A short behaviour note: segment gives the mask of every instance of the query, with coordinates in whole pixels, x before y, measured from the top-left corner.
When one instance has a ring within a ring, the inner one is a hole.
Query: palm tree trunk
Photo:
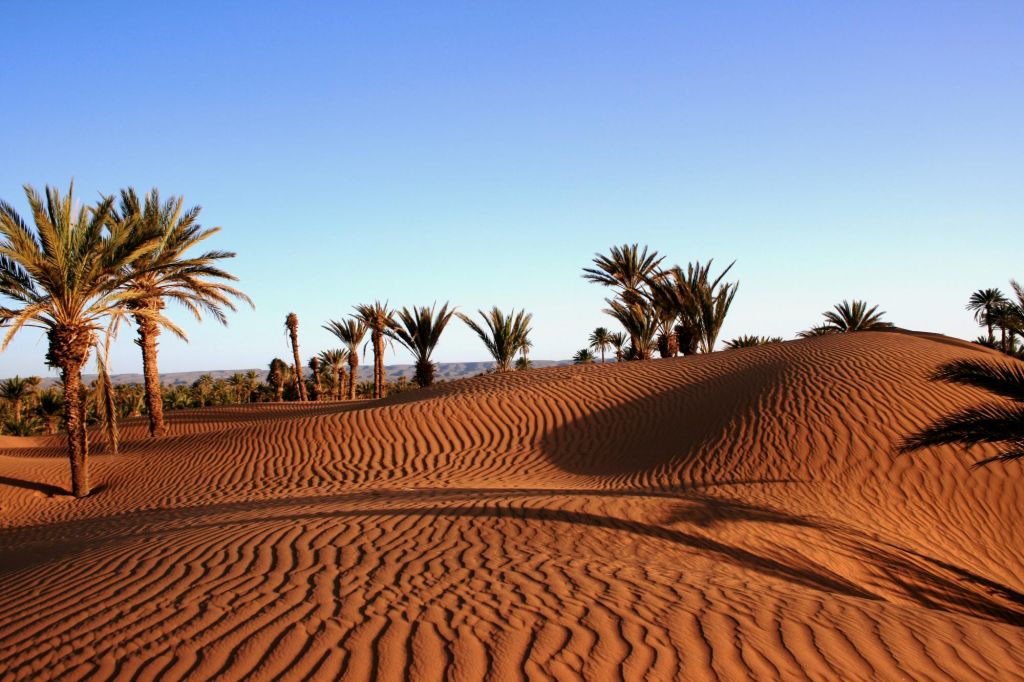
[[[384,383],[383,354],[384,347],[383,340],[383,335],[375,329],[372,335],[372,342],[374,357],[374,399],[384,398],[385,393]]]
[[[358,367],[358,357],[353,350],[350,354],[349,367],[350,365],[349,380],[349,400],[356,400],[356,387]]]
[[[336,398],[339,402],[342,400],[344,389],[345,388],[346,372],[344,366],[339,366],[336,371]]]
[[[163,400],[157,361],[157,338],[160,333],[159,326],[151,320],[140,317],[136,317],[139,338],[138,342],[142,350],[144,378],[145,404],[147,409],[149,422],[149,430],[151,437],[158,437],[164,435],[166,431],[163,413]]]
[[[293,352],[296,382],[300,401],[307,401],[308,397],[302,371],[297,333],[298,323],[297,317],[293,313],[288,316],[287,324],[290,336]]]
[[[86,497],[90,491],[89,479],[87,467],[87,452],[88,444],[83,415],[83,404],[81,398],[81,364],[66,361],[61,367],[61,374],[64,387],[64,421],[67,438],[71,472],[72,494],[76,497]]]
[[[22,410],[22,402],[20,398],[12,400],[13,405],[14,421],[20,424],[21,420]]]

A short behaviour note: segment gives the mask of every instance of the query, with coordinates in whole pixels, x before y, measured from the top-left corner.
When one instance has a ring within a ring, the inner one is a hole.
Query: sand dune
[[[66,679],[502,679],[1024,679],[1024,563],[1022,469],[1016,464],[969,470],[984,449],[966,456],[949,449],[896,458],[893,443],[939,414],[981,397],[967,390],[929,383],[925,376],[941,362],[990,352],[942,337],[896,333],[863,333],[806,340],[684,359],[559,368],[471,379],[374,403],[250,406],[170,413],[170,436],[150,443],[140,421],[123,425],[126,454],[115,458],[99,452],[92,460],[97,494],[78,502],[58,493],[66,485],[66,461],[59,439],[0,439],[0,677],[13,680]]]

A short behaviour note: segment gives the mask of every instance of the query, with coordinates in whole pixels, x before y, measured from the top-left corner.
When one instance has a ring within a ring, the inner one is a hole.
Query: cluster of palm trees
[[[981,289],[971,295],[966,306],[968,310],[974,313],[975,320],[986,330],[985,334],[978,337],[975,342],[1016,357],[1024,357],[1024,348],[1017,336],[1024,337],[1024,288],[1015,280],[1011,280],[1012,298],[1008,297],[998,288]],[[997,339],[995,331],[1000,332]]]
[[[589,347],[577,354],[583,362],[592,350],[602,354],[614,347],[617,360],[648,360],[656,350],[662,358],[712,352],[738,288],[738,282],[723,282],[733,263],[716,275],[711,274],[713,261],[663,268],[664,257],[635,243],[611,247],[608,254],[595,254],[592,267],[584,268],[582,277],[587,280],[614,289],[614,296],[607,299],[605,312],[619,323],[623,332],[614,334],[600,327],[591,335]]]
[[[16,334],[27,327],[41,329],[47,336],[46,362],[59,370],[63,387],[63,423],[67,436],[73,494],[81,498],[90,492],[87,459],[86,405],[82,399],[82,371],[90,356],[95,356],[106,408],[114,404],[106,359],[111,341],[121,324],[135,322],[143,358],[146,404],[152,436],[163,434],[162,400],[157,363],[158,336],[163,328],[185,340],[185,332],[163,313],[169,300],[180,304],[200,320],[205,313],[226,324],[225,310],[235,310],[235,301],[252,302],[229,283],[237,278],[218,267],[220,262],[235,255],[227,251],[210,251],[194,255],[187,253],[220,229],[201,226],[198,206],[186,210],[181,196],[162,200],[156,188],[141,197],[131,188],[119,191],[119,199],[108,195],[92,204],[77,206],[71,185],[66,193],[47,186],[43,195],[28,185],[24,187],[34,224],[32,228],[9,203],[0,201],[0,295],[10,301],[0,307],[0,326],[6,329],[0,350],[4,350]],[[114,419],[113,410],[104,408],[108,422]],[[109,423],[108,434],[116,437],[116,425]]]
[[[355,305],[352,313],[342,318],[329,320],[322,326],[337,338],[342,347],[321,351],[309,360],[310,375],[307,379],[303,373],[298,337],[298,317],[289,312],[285,323],[290,341],[293,359],[291,365],[276,357],[270,364],[266,382],[272,388],[276,400],[293,399],[297,400],[356,399],[361,391],[358,373],[361,353],[371,346],[373,357],[372,399],[384,398],[391,388],[406,389],[406,383],[388,384],[384,365],[384,353],[387,346],[397,342],[413,355],[415,369],[412,383],[424,389],[435,383],[436,365],[432,358],[443,333],[453,318],[458,317],[481,339],[495,363],[494,372],[502,372],[529,367],[528,352],[532,344],[529,338],[532,315],[523,310],[513,310],[508,315],[496,307],[478,313],[480,321],[458,311],[449,304],[392,308],[386,301]]]

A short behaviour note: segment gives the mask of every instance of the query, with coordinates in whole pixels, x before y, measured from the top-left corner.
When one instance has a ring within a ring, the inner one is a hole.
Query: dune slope
[[[63,495],[67,466],[59,439],[0,439],[0,677],[88,679],[568,679],[1024,679],[1024,550],[1020,464],[969,469],[985,450],[966,455],[949,448],[896,458],[893,446],[903,435],[950,409],[974,403],[983,396],[925,380],[942,361],[995,354],[938,336],[863,332],[672,360],[547,369],[467,380],[374,403],[250,406],[170,413],[170,436],[150,442],[140,421],[123,425],[126,455],[105,456],[98,432],[92,472],[99,492],[80,502]]]

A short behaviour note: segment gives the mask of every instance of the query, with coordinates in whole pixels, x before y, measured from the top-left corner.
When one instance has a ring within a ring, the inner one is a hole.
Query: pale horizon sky
[[[896,325],[972,339],[980,333],[964,306],[971,291],[1024,277],[1019,262],[1024,236],[1024,2],[934,2],[891,3],[436,3],[177,3],[146,8],[130,2],[5,4],[5,40],[0,45],[0,80],[9,96],[1,120],[0,197],[27,215],[21,184],[66,186],[72,177],[82,202],[132,184],[142,192],[154,186],[203,206],[203,223],[224,228],[208,245],[239,253],[228,265],[257,306],[231,315],[229,328],[170,309],[192,338],[188,345],[163,335],[159,368],[165,372],[261,367],[289,352],[282,323],[289,310],[298,313],[303,356],[339,345],[320,325],[374,298],[405,306],[450,301],[463,309],[524,307],[534,315],[533,358],[565,359],[582,346],[593,327],[614,325],[601,311],[609,291],[580,279],[581,269],[611,245],[637,241],[663,253],[670,264],[713,258],[741,283],[721,339],[747,333],[791,337],[844,297],[877,303]],[[29,329],[0,356],[0,375],[56,375],[44,366],[45,339]],[[463,323],[454,320],[434,355],[439,362],[486,361],[485,348]],[[126,328],[113,355],[113,373],[140,372],[142,360]],[[388,365],[410,361],[399,349],[386,355]]]

